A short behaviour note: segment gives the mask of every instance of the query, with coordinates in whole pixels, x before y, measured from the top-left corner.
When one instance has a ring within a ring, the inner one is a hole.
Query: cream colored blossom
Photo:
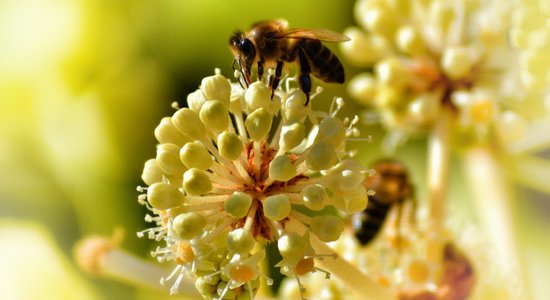
[[[291,78],[286,81],[271,100],[271,92],[264,82],[256,82],[244,89],[218,73],[203,80],[199,90],[188,96],[188,107],[178,109],[173,116],[164,118],[154,132],[159,143],[156,157],[146,162],[142,177],[148,187],[138,189],[144,193],[138,199],[152,213],[145,218],[154,226],[138,234],[162,243],[152,254],[160,261],[173,261],[176,265],[174,272],[162,281],[172,284],[171,293],[177,292],[179,284],[187,274],[196,278],[196,287],[205,298],[218,299],[224,298],[249,299],[255,295],[262,275],[258,266],[265,256],[263,247],[266,243],[276,241],[283,259],[279,264],[283,273],[292,276],[300,276],[316,270],[314,258],[326,254],[315,252],[310,243],[310,235],[326,242],[338,239],[345,226],[341,217],[327,212],[335,209],[344,215],[365,209],[367,199],[366,190],[362,183],[366,170],[360,163],[352,158],[345,146],[347,137],[358,135],[355,126],[357,119],[339,119],[336,114],[342,104],[342,99],[335,100],[336,110],[328,113],[313,110],[310,106],[305,106],[305,96],[298,88],[288,88]]]
[[[544,1],[523,1],[520,5],[512,1],[454,1],[444,0],[414,1],[358,0],[355,7],[355,18],[362,28],[352,27],[345,31],[353,40],[349,43],[341,45],[341,50],[351,63],[373,69],[352,78],[348,91],[358,102],[376,110],[375,118],[380,120],[390,131],[386,144],[390,149],[408,136],[432,128],[443,107],[455,111],[457,121],[454,127],[462,144],[485,142],[495,136],[505,142],[517,141],[524,133],[529,124],[541,116],[548,115],[548,105],[541,107],[549,86],[550,56],[547,55],[550,43],[550,28],[548,24],[548,8]]]

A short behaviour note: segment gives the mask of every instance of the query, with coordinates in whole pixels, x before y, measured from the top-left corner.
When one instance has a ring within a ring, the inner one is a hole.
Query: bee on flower
[[[346,150],[346,138],[357,135],[357,118],[341,120],[335,115],[343,103],[341,99],[335,100],[335,109],[327,113],[313,110],[310,106],[305,106],[306,96],[297,88],[288,88],[290,79],[271,98],[271,91],[265,83],[257,81],[244,90],[238,83],[232,83],[217,71],[215,75],[203,79],[200,88],[187,97],[188,107],[180,108],[170,117],[163,118],[154,133],[159,142],[156,157],[145,162],[142,178],[148,187],[139,188],[143,193],[138,200],[152,212],[145,218],[154,226],[138,234],[162,243],[153,254],[160,261],[173,261],[176,265],[174,271],[162,281],[172,283],[171,293],[176,293],[183,277],[189,275],[195,278],[198,291],[206,299],[252,299],[263,276],[258,267],[266,255],[262,247],[269,242],[276,242],[283,260],[278,265],[284,275],[296,277],[321,269],[316,266],[316,258],[332,259],[333,254],[319,252],[311,241],[331,242],[338,239],[345,226],[340,215],[362,211],[367,205],[367,189],[362,185],[367,169],[351,157],[353,153]]]

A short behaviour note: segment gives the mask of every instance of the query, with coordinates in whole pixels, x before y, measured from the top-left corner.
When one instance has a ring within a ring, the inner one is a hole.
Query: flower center
[[[234,223],[234,228],[246,227],[250,230],[253,237],[257,240],[275,241],[276,231],[271,220],[266,215],[264,206],[266,202],[266,197],[277,195],[283,188],[293,184],[300,180],[307,179],[305,175],[298,175],[287,181],[281,181],[273,180],[269,175],[269,167],[276,154],[276,150],[272,148],[265,142],[261,142],[259,147],[254,148],[254,142],[250,142],[244,146],[244,154],[246,158],[244,168],[252,179],[252,183],[243,184],[242,192],[249,194],[253,200],[247,216],[239,220]],[[284,227],[287,217],[285,217],[278,221]],[[293,163],[296,159],[296,155],[289,155]],[[255,156],[259,155],[259,159]]]
[[[430,61],[422,60],[415,63],[411,68],[411,72],[415,80],[410,85],[410,90],[416,93],[422,93],[428,91],[433,91],[438,90],[442,91],[441,101],[443,105],[449,105],[454,108],[456,108],[451,100],[451,96],[454,91],[463,90],[471,90],[474,85],[476,80],[475,71],[480,66],[474,65],[470,72],[458,78],[452,78],[444,73],[436,64]]]
[[[254,148],[252,141],[246,145],[244,150],[247,164],[245,165],[245,169],[254,181],[252,184],[245,185],[245,192],[257,193],[255,192],[264,193],[269,187],[269,185],[266,185],[265,182],[269,176],[269,164],[273,159],[275,155],[275,150],[270,148],[265,142],[261,143],[259,148],[260,150],[258,154]],[[261,162],[259,166],[255,165],[257,161]],[[258,155],[261,157],[258,161],[256,157]]]

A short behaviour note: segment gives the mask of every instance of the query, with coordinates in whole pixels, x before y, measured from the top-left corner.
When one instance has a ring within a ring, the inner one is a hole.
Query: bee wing
[[[314,39],[327,42],[341,42],[348,41],[351,39],[345,35],[326,29],[309,29],[297,28],[295,29],[291,29],[285,32],[282,37],[285,38],[293,38],[310,39]]]

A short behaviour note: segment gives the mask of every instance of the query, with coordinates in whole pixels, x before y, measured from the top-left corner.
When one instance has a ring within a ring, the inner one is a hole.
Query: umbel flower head
[[[140,233],[163,244],[152,253],[160,261],[173,261],[177,265],[172,274],[163,281],[175,279],[170,292],[177,293],[178,285],[186,273],[197,278],[196,285],[203,297],[211,299],[250,299],[258,289],[260,274],[258,265],[266,255],[261,246],[276,241],[282,260],[279,264],[282,273],[289,276],[297,276],[317,270],[313,258],[324,254],[315,252],[310,243],[310,237],[326,242],[337,240],[345,227],[339,213],[348,214],[363,210],[367,203],[367,190],[362,184],[367,170],[345,148],[346,138],[358,135],[356,127],[357,119],[340,119],[335,115],[342,104],[342,99],[335,99],[336,110],[328,113],[313,110],[310,106],[305,106],[306,96],[298,89],[289,87],[292,79],[287,79],[272,100],[270,91],[264,82],[256,82],[244,89],[237,83],[232,83],[218,72],[215,76],[204,78],[199,89],[187,96],[188,107],[178,109],[172,116],[163,118],[154,133],[159,142],[156,157],[146,161],[142,177],[148,188],[139,188],[143,193],[138,200],[153,213],[145,218],[154,226]]]
[[[511,142],[521,137],[528,123],[543,109],[541,97],[530,92],[535,88],[548,87],[548,50],[550,46],[550,31],[548,25],[544,25],[544,12],[536,13],[537,7],[532,5],[515,6],[515,1],[463,1],[437,0],[419,1],[357,0],[354,11],[356,19],[361,26],[348,28],[344,33],[351,38],[351,42],[340,45],[344,56],[354,65],[367,68],[366,72],[361,73],[351,80],[348,87],[351,95],[359,102],[376,110],[378,114],[366,114],[367,120],[378,120],[390,130],[387,142],[390,148],[408,136],[431,128],[440,117],[443,109],[451,110],[455,116],[457,132],[469,142],[484,141],[494,133],[505,142]],[[520,54],[517,47],[528,50]]]

